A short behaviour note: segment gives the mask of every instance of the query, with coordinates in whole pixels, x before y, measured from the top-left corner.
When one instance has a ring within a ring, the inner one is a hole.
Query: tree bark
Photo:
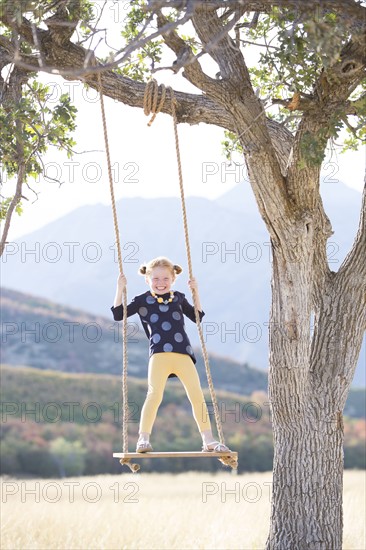
[[[353,271],[349,270],[347,257],[337,274],[328,269],[321,286],[321,292],[312,293],[312,251],[314,247],[310,234],[299,239],[299,232],[292,229],[292,242],[297,242],[298,247],[292,258],[286,258],[281,246],[272,243],[273,260],[269,387],[275,446],[271,511],[271,524],[266,550],[300,549],[323,550],[341,550],[343,525],[342,504],[343,457],[343,411],[356,366],[366,325],[366,311],[365,304],[366,282],[365,234],[362,230],[364,224],[366,196],[365,190],[363,200],[360,227],[351,255],[353,259]],[[314,330],[312,335],[310,323],[312,310],[314,314]]]
[[[343,522],[342,508],[343,464],[343,424],[331,426],[325,420],[314,418],[309,414],[301,419],[293,419],[292,424],[274,431],[275,450],[273,474],[272,506],[270,530],[266,546],[268,550],[294,549],[299,550],[341,550]],[[289,384],[289,390],[294,390],[294,385]]]
[[[331,402],[338,410],[338,405],[330,398],[331,386],[321,387],[321,401],[318,400],[319,394],[314,395],[310,378],[311,336],[310,318],[311,310],[311,263],[304,261],[304,254],[300,254],[300,259],[294,258],[292,265],[284,260],[282,251],[273,245],[272,308],[271,317],[269,391],[273,423],[274,447],[273,489],[271,507],[271,524],[266,550],[278,550],[291,549],[336,550],[341,548],[342,532],[342,513],[343,429],[341,424],[332,424],[325,403]],[[319,367],[324,368],[324,360],[320,361]],[[322,343],[327,348],[327,342],[323,338]]]

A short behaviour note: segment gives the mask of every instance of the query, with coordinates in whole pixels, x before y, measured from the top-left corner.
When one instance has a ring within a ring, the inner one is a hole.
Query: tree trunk
[[[343,529],[342,497],[343,481],[343,422],[342,413],[353,377],[362,342],[365,319],[365,284],[360,284],[359,276],[352,280],[352,270],[342,269],[337,273],[328,272],[311,307],[314,270],[308,269],[311,265],[311,243],[304,237],[297,240],[297,252],[292,261],[285,257],[282,247],[272,245],[273,254],[272,305],[270,331],[270,359],[269,388],[275,446],[270,530],[266,546],[267,550],[341,550]],[[313,335],[311,331],[311,309],[315,310]],[[358,260],[364,254],[360,245]]]
[[[278,426],[274,429],[275,447],[273,478],[272,507],[270,530],[266,548],[272,550],[331,550],[342,549],[342,488],[343,466],[343,427],[340,416],[339,424],[331,425],[324,419],[318,417],[318,411],[312,416],[304,417],[297,422],[290,419],[286,425]]]

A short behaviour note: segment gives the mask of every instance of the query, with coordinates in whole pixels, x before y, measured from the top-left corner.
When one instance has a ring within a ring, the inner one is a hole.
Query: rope
[[[122,377],[122,397],[123,409],[122,432],[122,445],[123,453],[128,453],[128,419],[129,415],[127,374],[128,368],[127,339],[127,291],[125,287],[122,294],[123,313],[123,354]],[[113,181],[107,126],[101,77],[101,70],[98,73],[98,83],[101,109],[103,125],[103,129],[107,160],[108,172],[114,228],[116,240],[118,260],[120,274],[124,275],[122,257],[116,208]],[[129,458],[124,458],[120,460],[121,465],[125,464],[130,468],[133,473],[140,469],[140,465],[131,463]]]
[[[149,128],[151,126],[164,104],[166,95],[166,88],[164,84],[161,85],[161,97],[159,105],[157,107],[158,101],[159,86],[154,78],[148,82],[146,86],[144,97],[144,104],[143,102],[144,114],[148,117],[150,113],[154,113],[148,124]]]
[[[175,142],[176,153],[178,169],[181,204],[183,220],[186,251],[189,275],[190,279],[193,279],[193,274],[189,236],[183,181],[182,168],[178,133],[178,124],[176,112],[176,102],[173,89],[168,86],[171,100],[171,111],[173,119]],[[195,315],[204,361],[207,379],[213,406],[218,435],[221,444],[225,445],[224,437],[217,402],[215,390],[213,385],[208,355],[204,340],[197,304],[198,298],[198,291],[193,289],[193,298]],[[158,108],[158,91],[159,87],[156,81],[152,80],[147,85],[145,89],[144,102],[144,114],[149,115],[151,111],[154,114],[148,124],[150,126],[163,106],[166,95],[166,87],[162,85],[160,102]],[[237,467],[237,462],[234,458],[222,456],[219,460],[224,464],[236,469]]]

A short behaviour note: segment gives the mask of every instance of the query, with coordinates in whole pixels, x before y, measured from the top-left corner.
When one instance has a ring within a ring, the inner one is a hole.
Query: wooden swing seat
[[[135,452],[133,453],[129,452],[123,453],[113,453],[113,457],[118,458],[122,466],[125,465],[129,467],[133,473],[140,471],[140,465],[136,463],[132,463],[130,459],[149,458],[209,458],[213,457],[218,459],[223,464],[230,467],[234,470],[237,470],[238,464],[238,453],[232,451],[225,453],[211,451],[207,452],[202,451],[200,452],[153,452],[139,453]]]
[[[199,458],[218,457],[220,458],[225,457],[229,457],[237,459],[238,453],[233,451],[225,453],[223,452],[216,452],[212,451],[206,452],[202,451],[184,452],[178,452],[170,451],[168,452],[153,452],[139,453],[135,452],[121,453],[113,453],[114,458],[126,459],[149,458]]]

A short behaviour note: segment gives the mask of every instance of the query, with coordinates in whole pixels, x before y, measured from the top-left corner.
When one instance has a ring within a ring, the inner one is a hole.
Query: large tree
[[[228,149],[235,148],[243,155],[258,208],[269,232],[272,249],[272,304],[270,316],[270,356],[269,389],[275,446],[271,521],[267,545],[271,549],[341,549],[342,540],[343,410],[355,369],[366,324],[366,191],[363,195],[359,228],[351,250],[337,272],[330,271],[326,251],[327,240],[332,233],[331,223],[324,210],[320,192],[320,171],[327,147],[345,127],[350,134],[345,143],[354,149],[365,134],[366,8],[354,0],[330,0],[298,2],[294,0],[170,0],[132,1],[121,29],[121,42],[116,52],[96,66],[93,53],[87,47],[88,36],[98,34],[99,28],[91,25],[93,2],[85,0],[44,0],[20,2],[2,0],[1,20],[3,32],[0,42],[0,68],[14,62],[13,79],[22,87],[40,71],[56,72],[67,79],[78,79],[97,89],[99,70],[105,95],[131,106],[142,107],[146,79],[160,68],[166,46],[176,57],[170,69],[181,73],[197,89],[197,93],[175,92],[178,122],[192,124],[203,122],[226,129]],[[12,171],[21,179],[28,169],[23,156],[29,137],[15,127],[17,138],[13,143]],[[254,44],[263,49],[257,64],[250,68],[247,53]],[[217,73],[210,75],[204,64],[204,53],[217,64]],[[2,77],[3,97],[9,99],[12,81]],[[2,113],[4,123],[11,118],[8,102]],[[171,114],[170,101],[165,101],[162,111]],[[64,104],[64,117],[71,116],[69,107]]]

